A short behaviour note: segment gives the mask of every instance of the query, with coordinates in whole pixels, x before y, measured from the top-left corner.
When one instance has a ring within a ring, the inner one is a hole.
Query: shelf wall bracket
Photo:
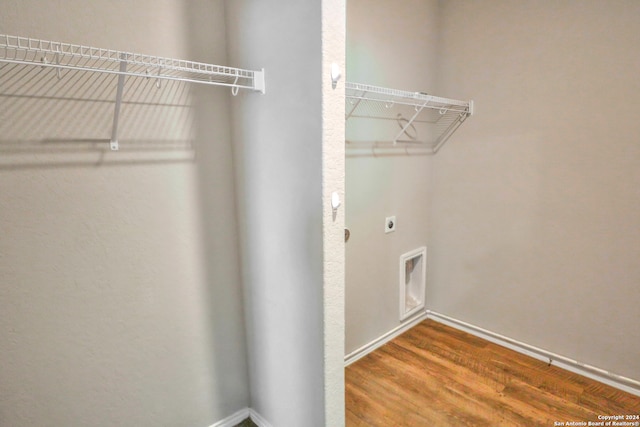
[[[122,53],[121,56],[121,60],[119,70],[115,105],[112,132],[110,144],[110,149],[113,151],[117,151],[119,149],[118,138],[118,133],[119,117],[122,99],[125,77],[125,75],[127,68],[126,54]]]
[[[426,106],[429,102],[429,100],[427,100],[421,105],[415,107],[415,112],[414,114],[401,129],[400,131],[395,137],[393,141],[393,145],[397,145],[398,138],[411,126],[413,122],[416,118]]]
[[[433,148],[433,154],[436,154],[441,147],[451,136],[466,119],[470,114],[464,113],[460,113],[457,119],[451,123],[451,124],[443,133],[438,139],[435,144]]]
[[[254,71],[253,76],[253,89],[263,94],[267,93],[266,92],[265,77],[265,71],[263,67],[260,71]]]
[[[351,117],[358,107],[361,102],[363,98],[366,94],[366,92],[362,92],[364,93],[359,97],[358,97],[356,102],[352,104],[352,107],[346,114],[345,120],[347,120]]]

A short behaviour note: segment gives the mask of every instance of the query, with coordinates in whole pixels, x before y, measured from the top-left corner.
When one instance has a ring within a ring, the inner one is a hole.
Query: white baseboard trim
[[[551,352],[510,338],[459,320],[433,311],[427,310],[427,318],[466,332],[486,340],[534,358],[554,365],[569,371],[595,380],[640,397],[640,381],[638,381],[603,370]]]
[[[427,318],[428,311],[423,311],[408,321],[400,325],[376,339],[352,352],[345,356],[345,367],[365,356],[394,338],[400,335],[406,331]]]
[[[240,423],[246,419],[250,416],[250,408],[243,408],[230,416],[222,420],[217,422],[209,427],[233,427]]]
[[[243,408],[230,416],[222,420],[217,422],[209,427],[233,427],[245,420],[249,418],[259,427],[272,427],[261,415],[251,408]]]
[[[259,427],[272,427],[270,423],[269,423],[258,413],[254,410],[250,408],[249,409],[249,413],[250,417],[255,424]]]

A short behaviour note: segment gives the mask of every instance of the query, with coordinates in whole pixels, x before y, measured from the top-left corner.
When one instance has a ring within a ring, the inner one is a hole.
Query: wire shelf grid
[[[0,34],[0,62],[53,67],[60,69],[81,70],[150,78],[176,80],[197,83],[226,86],[234,88],[264,91],[263,72],[177,59],[86,46],[67,43]],[[120,69],[123,62],[127,64],[126,70]]]
[[[57,78],[66,82],[58,88],[75,84],[83,87],[88,80],[80,78],[78,74],[91,77],[99,76],[111,76],[110,81],[116,84],[109,86],[115,90],[113,116],[110,144],[111,150],[119,150],[118,141],[121,107],[123,103],[127,104],[128,97],[125,93],[125,87],[131,90],[131,80],[139,82],[155,81],[155,85],[159,90],[162,86],[161,81],[167,81],[167,86],[171,86],[173,82],[195,83],[230,87],[233,95],[237,95],[240,88],[265,93],[264,69],[256,71],[184,60],[92,47],[81,45],[0,34],[0,73],[2,73],[3,90],[12,96],[37,97],[42,99],[55,98],[51,93],[51,87],[47,88],[52,73],[42,73],[40,69],[54,70]],[[41,89],[35,93],[30,92],[37,86]]]
[[[440,97],[420,92],[414,92],[357,83],[346,82],[346,120],[353,124],[347,128],[348,142],[355,142],[348,139],[355,136],[355,140],[364,138],[382,142],[386,140],[394,145],[401,143],[418,143],[430,147],[432,153],[436,153],[467,117],[473,114],[473,101],[463,101]],[[375,119],[378,125],[374,126],[361,124],[361,119]],[[395,125],[383,125],[387,122],[397,123]]]

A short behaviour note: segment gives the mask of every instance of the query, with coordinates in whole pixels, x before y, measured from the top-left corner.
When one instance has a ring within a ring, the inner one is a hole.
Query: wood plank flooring
[[[397,338],[361,359],[346,368],[346,426],[378,426],[382,427],[423,426],[558,426],[568,422],[599,422],[598,415],[640,415],[640,398],[614,388],[537,360],[436,322],[432,320],[426,320]]]

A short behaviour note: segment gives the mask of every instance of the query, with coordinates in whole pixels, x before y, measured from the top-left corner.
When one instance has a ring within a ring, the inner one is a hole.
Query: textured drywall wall
[[[344,372],[345,325],[345,245],[344,241],[345,159],[345,124],[344,120],[345,98],[344,84],[346,40],[346,7],[345,0],[323,0],[322,6],[322,130],[323,240],[323,270],[324,338],[324,378],[325,420],[324,425],[340,427],[345,425]],[[333,63],[338,66],[344,76],[334,85],[330,77]],[[331,201],[333,192],[338,194],[342,204],[334,211]]]
[[[455,141],[439,153],[433,168],[430,219],[430,308],[503,335],[640,381],[640,310],[640,244],[640,169],[639,122],[633,104],[640,94],[638,47],[640,43],[640,3],[636,1],[508,1],[477,2],[448,0],[441,2],[441,47],[439,61],[439,88],[446,96],[475,99],[477,112],[454,135]]]
[[[104,95],[103,80],[85,82],[69,73],[59,79],[36,68],[25,79],[9,80],[14,72],[2,67],[0,93],[0,293],[0,426],[76,426],[99,425],[138,426],[208,426],[248,405],[249,399],[237,248],[228,118],[228,89],[199,90],[197,116],[204,115],[207,121],[198,120],[198,137],[192,147],[179,139],[188,135],[175,128],[187,108],[178,104],[188,98],[188,87],[164,82],[159,90],[153,81],[138,83],[124,95],[141,103],[123,106],[121,151],[110,153],[105,142],[110,137],[113,103],[45,100],[3,96],[14,90],[32,90],[34,82],[46,81],[46,94]],[[7,33],[179,58],[226,63],[223,2],[145,1],[47,1],[3,1],[0,30]]]
[[[346,225],[352,234],[346,246],[346,353],[351,352],[379,337],[399,325],[399,276],[398,265],[400,255],[429,243],[427,233],[428,209],[427,191],[431,158],[415,150],[407,151],[403,148],[381,150],[347,143],[346,148]],[[349,0],[347,4],[347,77],[348,81],[412,91],[435,93],[435,82],[438,5],[436,1],[413,0],[400,2],[384,0],[369,1]],[[397,218],[396,232],[384,234],[385,217],[393,215]]]
[[[335,317],[340,311],[341,266],[338,252],[324,261],[325,239],[337,238],[342,218],[328,218],[329,191],[340,191],[340,152],[329,153],[342,136],[337,118],[326,119],[322,116],[340,101],[341,95],[326,89],[327,61],[342,61],[339,32],[331,43],[323,44],[323,25],[323,11],[338,19],[341,13],[331,8],[341,2],[333,1],[327,3],[272,0],[260,1],[227,1],[230,59],[235,63],[250,68],[266,68],[266,95],[243,94],[232,101],[234,153],[238,176],[239,210],[248,338],[251,406],[275,427],[327,426],[329,399],[336,399],[330,406],[341,412],[331,415],[339,426],[344,422],[339,397],[325,395],[329,391],[343,394],[343,387],[333,345],[339,345],[340,336],[333,337],[326,334],[340,334],[340,318],[327,318],[325,310]],[[323,166],[323,162],[336,158],[338,162],[334,168]],[[336,107],[332,114],[340,115],[341,107]]]

